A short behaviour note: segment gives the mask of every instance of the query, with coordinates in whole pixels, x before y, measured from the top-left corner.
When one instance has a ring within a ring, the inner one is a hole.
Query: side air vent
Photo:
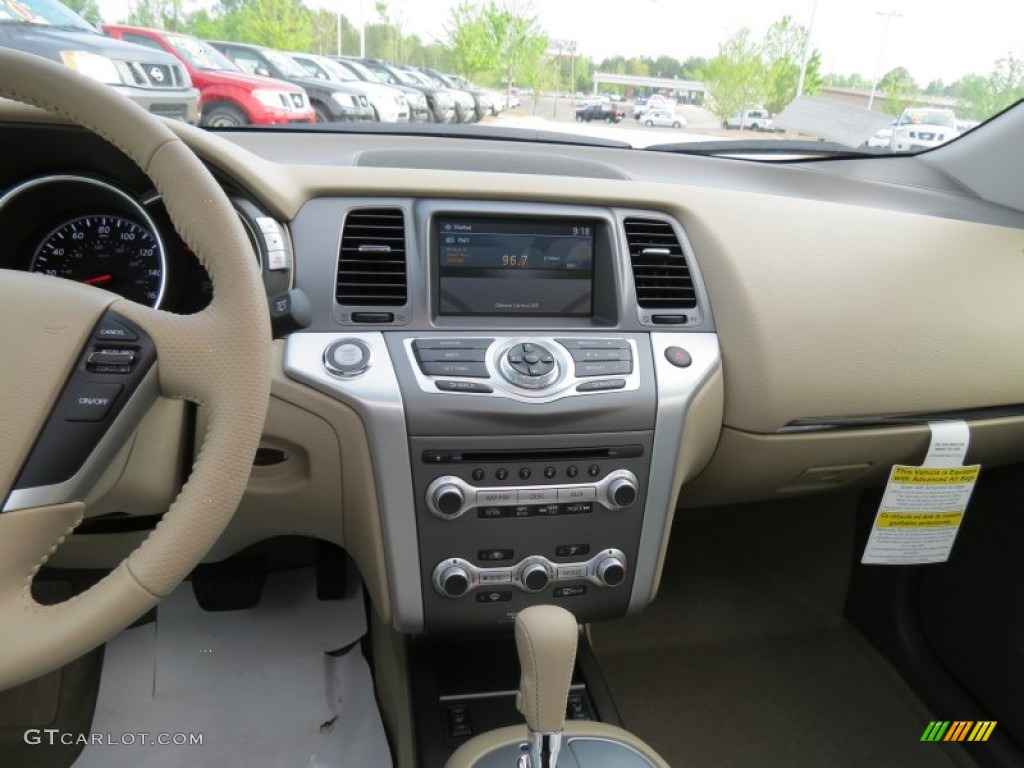
[[[336,299],[339,304],[347,306],[403,306],[407,300],[406,255],[404,216],[400,208],[365,208],[350,211],[345,219],[338,261]]]
[[[638,305],[642,308],[657,311],[695,308],[697,303],[695,290],[681,244],[670,223],[659,219],[631,217],[624,220],[625,233],[628,244]]]

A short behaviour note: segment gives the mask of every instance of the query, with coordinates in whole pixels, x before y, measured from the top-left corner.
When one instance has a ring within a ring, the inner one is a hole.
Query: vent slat
[[[338,268],[336,288],[336,302],[346,306],[401,306],[407,302],[406,252],[404,215],[399,208],[370,208],[350,211],[344,224],[338,258]]]
[[[681,244],[669,222],[653,219],[628,218],[623,222],[630,255],[637,303],[641,308],[656,309],[689,309],[697,307],[696,293]],[[658,249],[669,253],[644,253],[644,249]]]

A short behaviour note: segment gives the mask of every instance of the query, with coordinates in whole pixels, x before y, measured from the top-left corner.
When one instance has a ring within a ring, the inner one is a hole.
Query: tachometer
[[[128,218],[111,215],[79,216],[62,224],[47,235],[36,250],[30,266],[31,271],[47,274],[101,287],[138,303],[158,308],[163,296],[166,280],[166,262],[162,245],[154,231]]]

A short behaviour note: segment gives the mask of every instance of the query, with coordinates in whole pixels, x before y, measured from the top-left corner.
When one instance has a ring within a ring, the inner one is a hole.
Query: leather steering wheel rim
[[[213,284],[213,300],[203,312],[186,316],[150,309],[98,289],[43,275],[0,271],[0,393],[0,424],[0,499],[5,499],[93,326],[106,311],[114,310],[144,329],[156,346],[160,395],[200,403],[210,415],[189,479],[157,527],[120,565],[87,591],[57,605],[41,605],[31,597],[31,579],[85,516],[81,499],[68,499],[64,504],[0,512],[0,691],[66,664],[115,635],[173,590],[208,552],[231,519],[244,491],[265,419],[270,387],[271,339],[265,291],[252,248],[224,191],[193,152],[162,122],[109,87],[40,57],[0,48],[0,95],[57,114],[114,144],[147,175],[163,199],[174,226],[205,266]]]

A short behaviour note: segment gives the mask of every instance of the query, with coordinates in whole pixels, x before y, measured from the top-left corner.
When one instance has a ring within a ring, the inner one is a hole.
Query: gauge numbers
[[[106,289],[132,301],[157,308],[163,297],[166,278],[166,265],[162,245],[152,230],[128,218],[110,215],[79,216],[66,221],[46,235],[36,250],[30,266],[31,271],[72,280]]]

